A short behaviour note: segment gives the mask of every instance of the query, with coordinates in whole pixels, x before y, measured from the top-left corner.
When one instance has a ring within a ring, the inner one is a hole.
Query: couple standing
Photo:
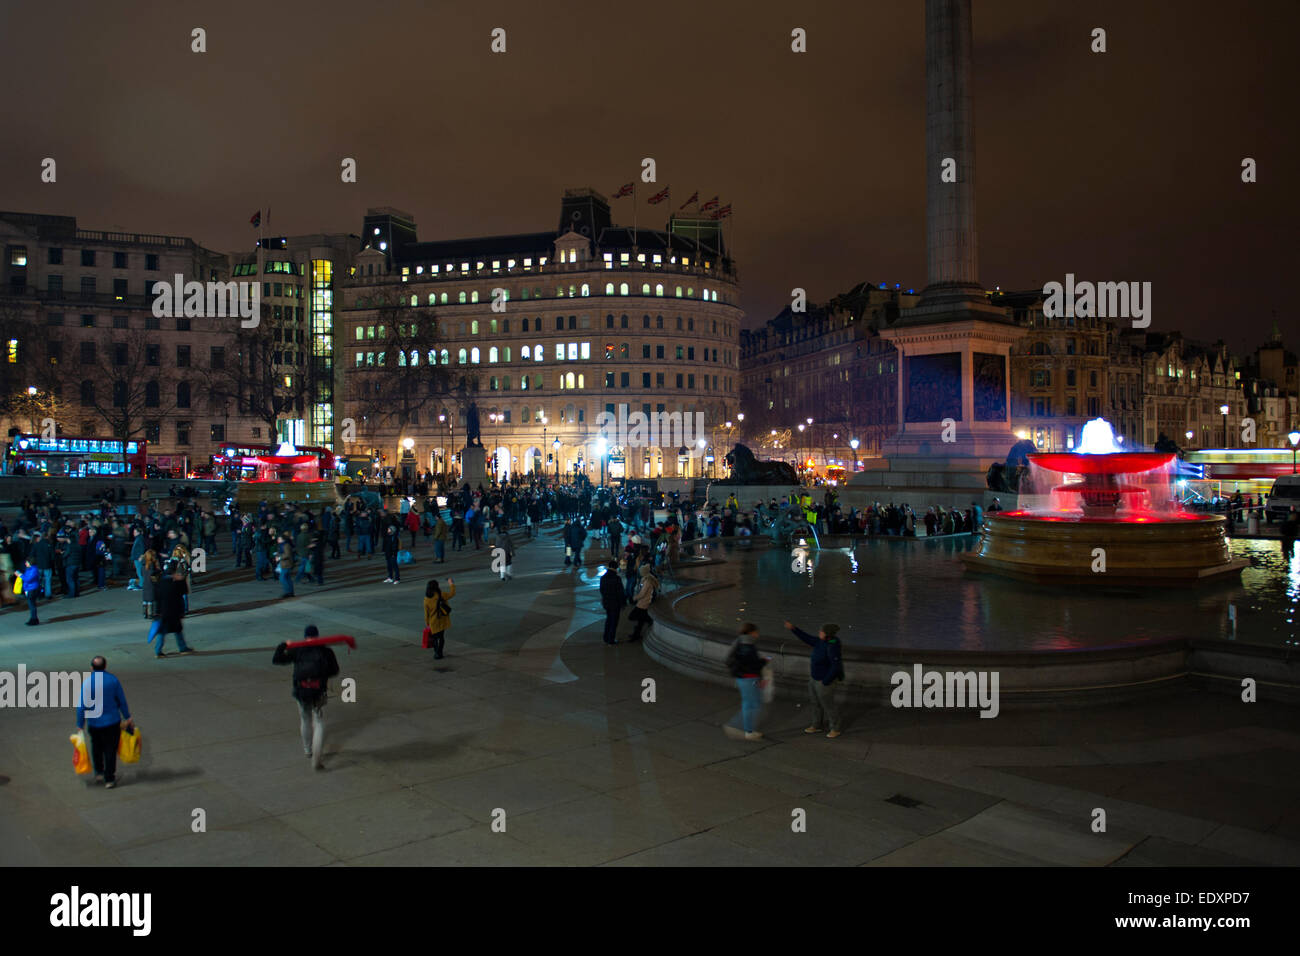
[[[841,714],[834,697],[834,683],[844,679],[841,644],[838,639],[838,625],[825,623],[816,636],[804,632],[787,620],[783,626],[811,648],[809,694],[813,717],[812,723],[804,730],[805,734],[820,733],[829,721],[827,737],[833,739],[841,735]],[[770,676],[764,677],[764,669],[771,659],[760,656],[756,644],[759,635],[758,626],[746,622],[725,660],[741,694],[741,711],[723,729],[726,734],[734,739],[759,740],[764,737],[758,730],[766,689],[770,700]]]

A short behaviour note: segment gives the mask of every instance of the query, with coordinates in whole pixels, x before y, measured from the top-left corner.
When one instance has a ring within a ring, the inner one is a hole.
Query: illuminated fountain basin
[[[241,480],[236,487],[235,500],[242,511],[254,510],[262,500],[272,504],[289,503],[305,505],[333,505],[338,503],[337,489],[333,480],[320,478],[320,461],[315,455],[299,454],[294,446],[284,443],[277,450],[276,454],[258,456],[248,463],[255,466],[257,478]]]
[[[1092,586],[1185,586],[1237,575],[1248,562],[1230,554],[1224,517],[1184,512],[1171,490],[1170,469],[1175,456],[1171,453],[1124,452],[1115,441],[1109,423],[1097,418],[1086,424],[1078,452],[1031,455],[1029,507],[988,516],[977,547],[961,557],[969,570],[1045,582],[1077,582]]]

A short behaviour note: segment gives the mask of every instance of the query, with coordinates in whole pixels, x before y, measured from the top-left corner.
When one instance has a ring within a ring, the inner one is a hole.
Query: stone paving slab
[[[0,864],[168,865],[1163,865],[1300,864],[1300,739],[1292,709],[1191,690],[1121,705],[1034,712],[1006,710],[994,721],[963,714],[871,708],[851,711],[840,739],[802,734],[808,709],[802,698],[777,701],[764,716],[762,742],[731,741],[720,729],[739,709],[735,690],[691,681],[652,662],[638,645],[603,646],[595,576],[555,571],[560,545],[548,537],[519,547],[516,580],[502,585],[478,555],[462,554],[435,568],[424,559],[397,587],[378,584],[379,564],[333,562],[324,588],[299,587],[300,597],[278,602],[276,587],[221,566],[200,592],[185,631],[199,654],[155,661],[146,645],[137,596],[113,590],[53,605],[43,628],[22,628],[23,612],[0,612],[0,668],[84,669],[93,653],[107,653],[146,735],[145,761],[122,769],[120,787],[110,792],[75,778],[69,765],[71,712],[0,710]],[[358,650],[339,654],[344,675],[357,679],[357,703],[330,695],[325,771],[315,772],[302,754],[288,670],[269,664],[274,643],[299,636],[306,623],[357,635]],[[422,580],[432,573],[458,580],[445,661],[420,648]],[[1108,810],[1108,834],[1090,833],[1091,808]],[[208,833],[189,832],[192,807],[208,810]],[[506,809],[507,832],[491,832],[491,810]],[[793,809],[807,811],[807,832],[791,831]],[[641,700],[645,677],[656,680],[656,702]]]

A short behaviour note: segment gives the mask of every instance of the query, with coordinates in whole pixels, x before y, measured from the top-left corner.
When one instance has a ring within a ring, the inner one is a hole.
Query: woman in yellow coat
[[[445,632],[450,624],[450,606],[448,601],[455,596],[456,590],[453,579],[449,577],[447,593],[442,592],[436,579],[428,581],[424,603],[424,610],[427,630],[429,634],[424,646],[435,649],[435,659],[442,659],[445,640]]]

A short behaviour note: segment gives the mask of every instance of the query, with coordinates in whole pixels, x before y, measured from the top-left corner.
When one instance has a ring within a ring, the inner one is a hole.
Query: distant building
[[[364,221],[361,250],[339,314],[344,334],[335,356],[345,368],[344,415],[358,426],[347,453],[377,456],[410,474],[444,470],[464,446],[467,405],[477,403],[483,444],[497,459],[497,474],[584,472],[594,481],[601,475],[597,423],[600,412],[703,415],[705,446],[719,444],[739,402],[738,339],[742,319],[737,272],[717,222],[671,219],[664,230],[614,225],[606,198],[591,189],[565,190],[556,227],[534,233],[420,242],[412,215],[393,208],[370,209]],[[618,445],[616,433],[607,435],[607,477],[697,477],[707,471],[702,457],[667,439],[651,447]],[[379,368],[413,383],[385,408],[367,399]],[[419,348],[396,348],[403,337]]]
[[[256,252],[232,254],[232,278],[256,276],[260,258],[262,285],[262,324],[271,338],[257,338],[256,355],[244,355],[244,361],[269,361],[275,370],[277,415],[274,430],[266,419],[252,425],[263,443],[288,441],[296,445],[334,447],[336,395],[342,388],[342,370],[335,365],[334,356],[343,345],[341,325],[336,322],[336,303],[362,242],[356,234],[312,234],[286,237],[263,237],[260,257]],[[241,395],[242,415],[253,415],[247,391]]]
[[[155,282],[219,281],[228,271],[227,258],[185,237],[78,228],[75,217],[0,211],[0,243],[3,247],[0,308],[7,346],[3,386],[12,426],[28,431],[43,418],[54,417],[60,434],[147,439],[151,455],[187,455],[191,465],[201,464],[241,425],[237,412],[205,385],[214,366],[221,367],[232,348],[239,318],[212,320],[153,315]]]
[[[911,291],[862,283],[822,304],[807,303],[807,311],[795,313],[789,306],[760,328],[741,332],[741,410],[745,416],[739,423],[738,438],[753,445],[760,457],[805,462],[810,458],[819,469],[833,462],[851,468],[855,457],[850,441],[858,439],[857,459],[879,456],[882,443],[895,433],[898,383],[897,352],[877,332],[897,319],[901,309],[913,307],[920,297]]]

